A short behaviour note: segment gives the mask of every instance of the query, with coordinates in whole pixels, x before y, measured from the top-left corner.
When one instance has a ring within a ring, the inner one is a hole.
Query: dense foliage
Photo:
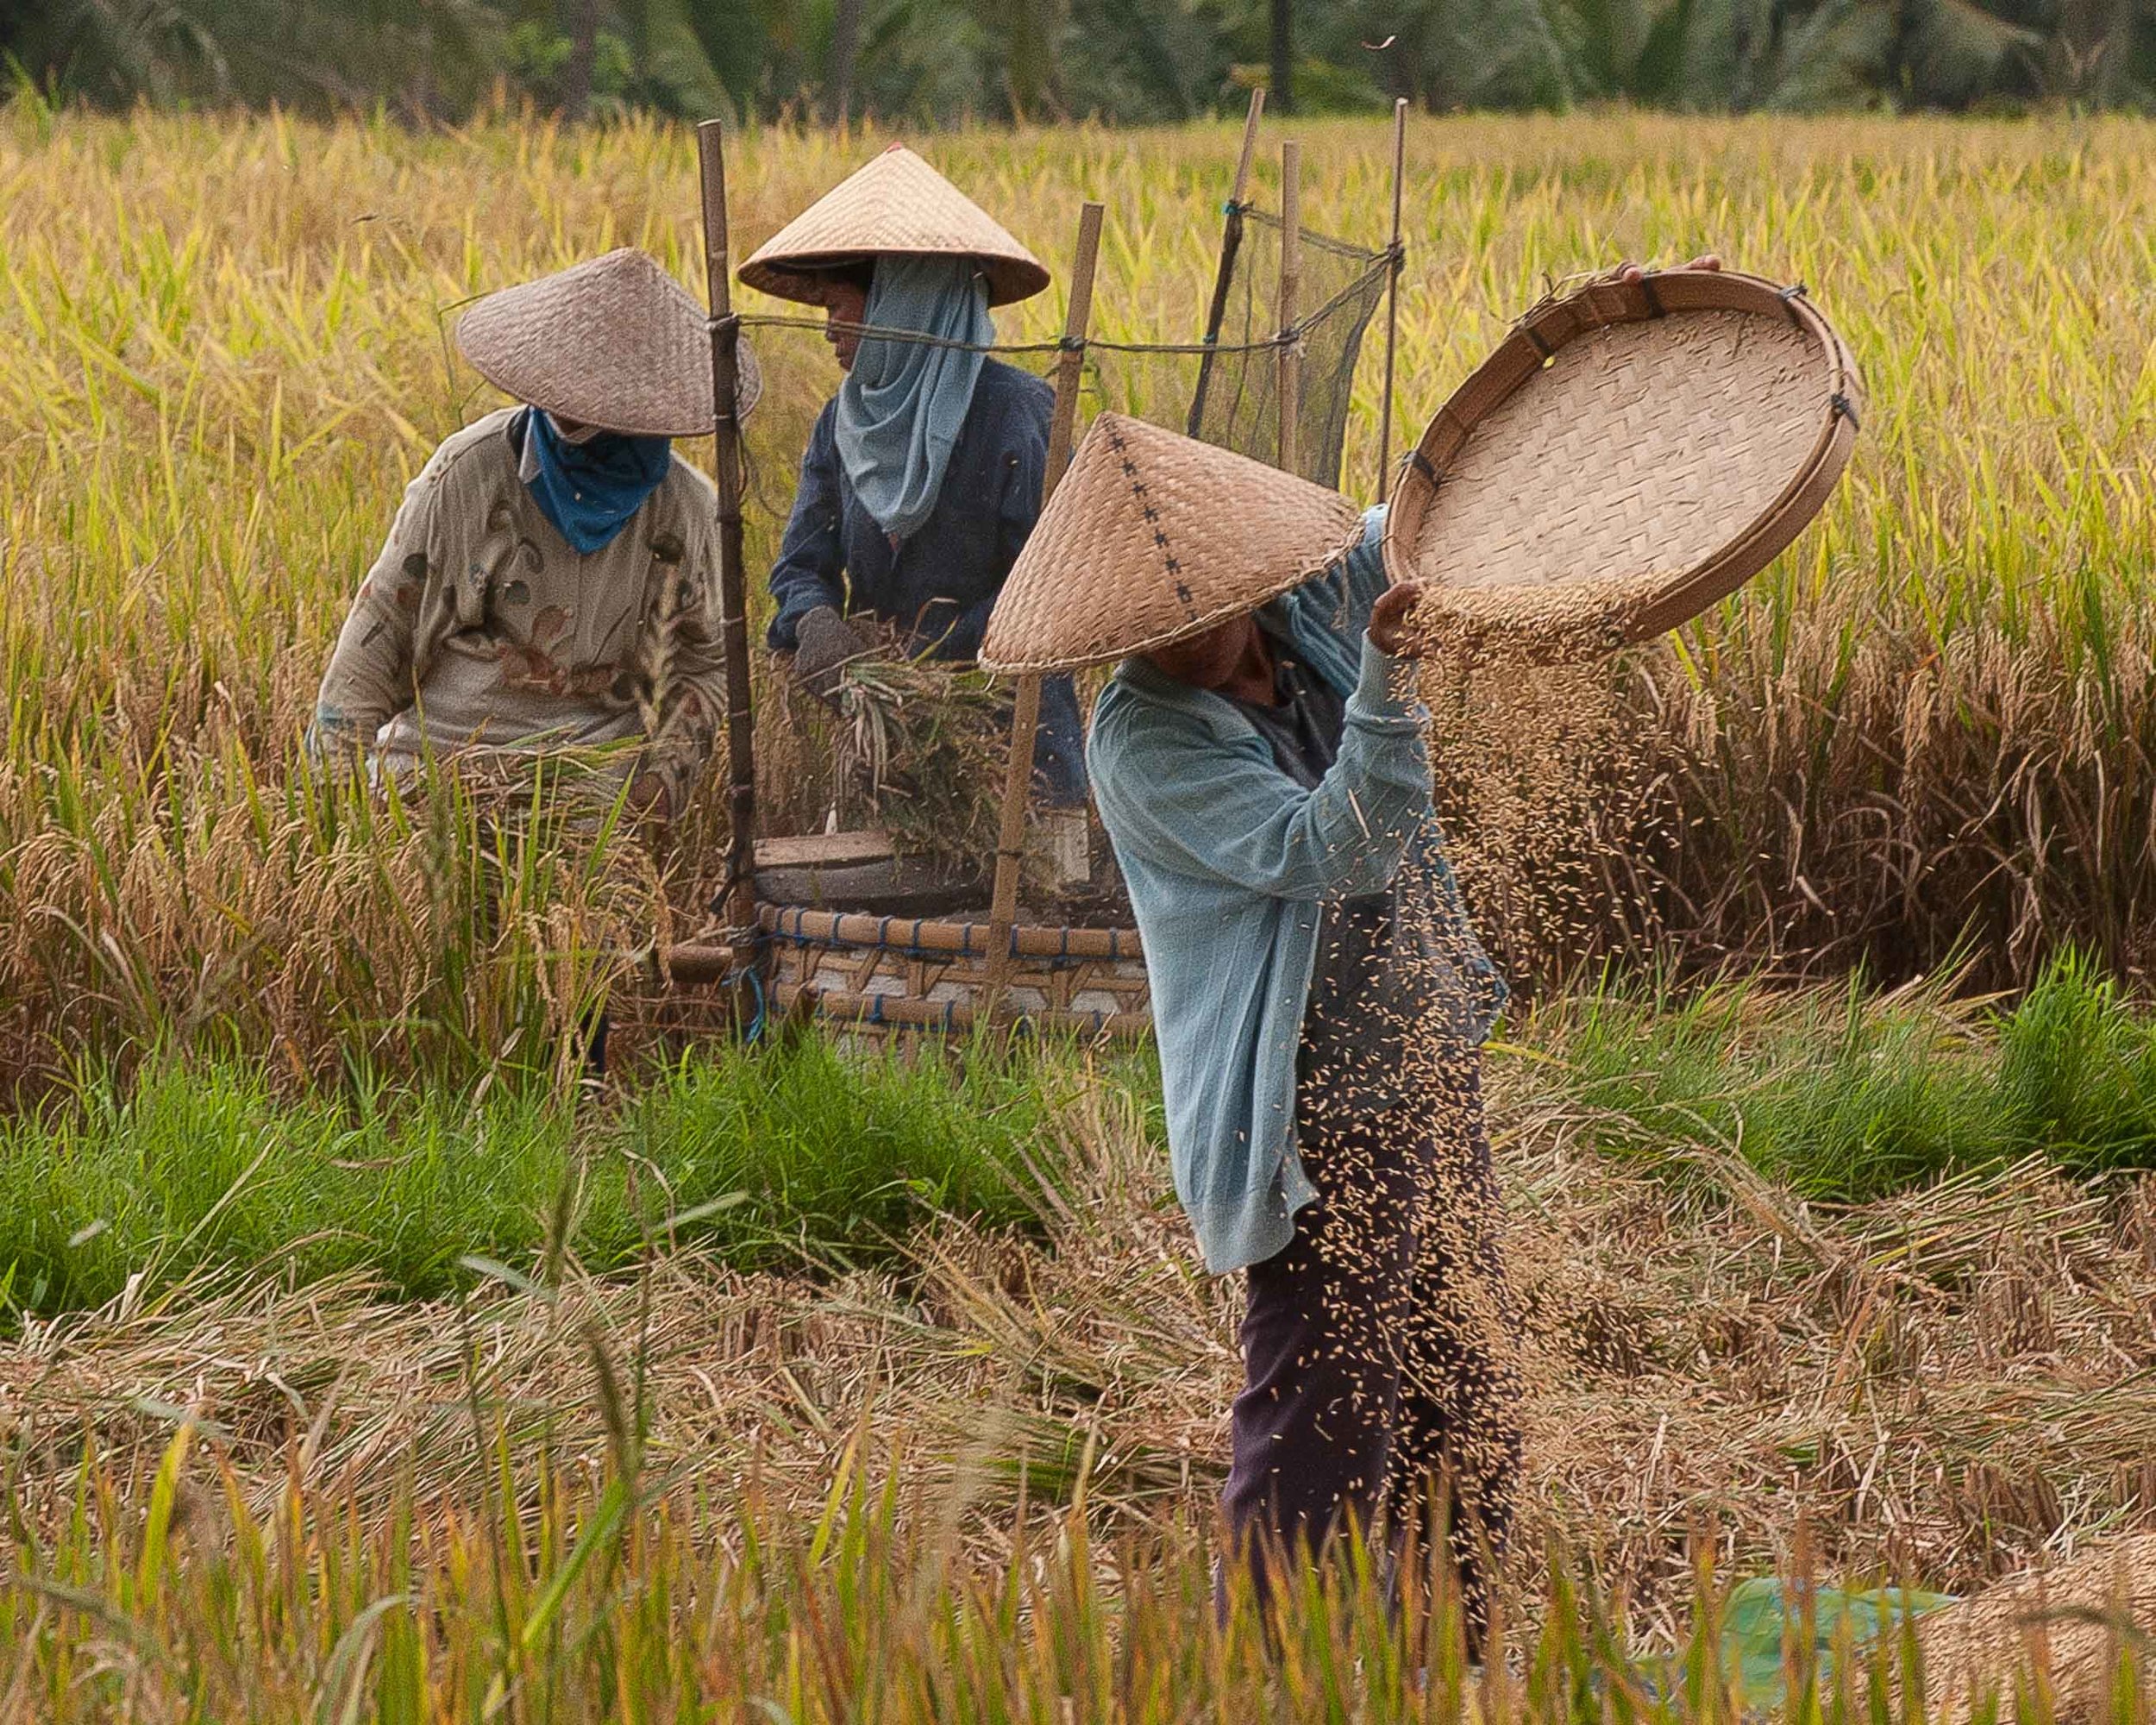
[[[1184,119],[1240,104],[1242,90],[1288,75],[1288,95],[1304,109],[1353,110],[1403,94],[1430,108],[1543,108],[1609,97],[1688,109],[1940,108],[2047,102],[2147,106],[2156,88],[2156,0],[34,0],[0,26],[0,45],[33,82],[97,100],[275,101],[317,110],[374,104],[437,118],[466,113],[497,89],[575,113],[643,106],[684,116],[862,115],[924,119],[1096,116],[1125,122]]]

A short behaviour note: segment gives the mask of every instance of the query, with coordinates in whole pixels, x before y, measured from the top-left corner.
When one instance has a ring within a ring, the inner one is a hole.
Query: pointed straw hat
[[[1357,542],[1362,515],[1357,505],[1340,494],[1234,453],[1117,413],[1098,415],[1006,580],[987,629],[980,659],[991,670],[1026,673],[1070,669],[1162,648],[1254,610],[1335,562]]]
[[[893,144],[794,219],[755,253],[737,273],[743,284],[783,298],[813,300],[819,272],[884,254],[968,255],[979,260],[988,283],[991,305],[1028,298],[1048,285],[1050,273],[1022,244],[922,158],[902,145]]]
[[[622,248],[556,273],[492,293],[473,306],[456,325],[457,345],[486,379],[513,398],[568,420],[630,435],[680,436],[709,435],[714,421],[710,336],[705,309],[649,255],[636,248]],[[760,370],[745,340],[739,342],[739,413],[745,417],[761,394]]]

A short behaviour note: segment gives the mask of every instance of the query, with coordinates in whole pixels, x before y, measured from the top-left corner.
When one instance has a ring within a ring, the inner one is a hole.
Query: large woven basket
[[[1605,279],[1532,310],[1431,421],[1395,490],[1384,545],[1388,574],[1473,595],[1478,609],[1507,608],[1501,589],[1517,588],[1522,615],[1547,608],[1554,589],[1573,588],[1608,618],[1609,644],[1649,638],[1685,622],[1759,572],[1820,511],[1847,462],[1860,421],[1859,381],[1847,347],[1802,292],[1741,273],[1688,270],[1649,273],[1631,282]]]

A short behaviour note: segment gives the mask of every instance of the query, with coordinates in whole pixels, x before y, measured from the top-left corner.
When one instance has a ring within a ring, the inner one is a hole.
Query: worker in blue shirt
[[[844,382],[818,417],[802,461],[798,492],[768,583],[775,605],[767,638],[774,650],[792,652],[794,676],[826,699],[836,689],[840,668],[874,638],[854,618],[895,626],[921,656],[955,662],[975,659],[993,602],[1037,518],[1054,392],[1041,378],[991,358],[992,306],[1039,291],[1049,276],[1026,250],[917,155],[893,146],[780,232],[742,268],[743,282],[823,309]],[[1035,768],[1044,801],[1067,808],[1083,805],[1082,728],[1068,676],[1044,683]]]
[[[1505,993],[1469,923],[1443,850],[1413,668],[1415,586],[1386,583],[1382,514],[1281,472],[1141,422],[1103,413],[1088,433],[992,617],[982,659],[996,669],[1040,671],[1120,660],[1096,705],[1089,749],[1094,796],[1128,886],[1149,974],[1175,1182],[1209,1270],[1247,1276],[1244,1388],[1232,1409],[1232,1461],[1222,1508],[1262,1597],[1272,1592],[1276,1559],[1309,1560],[1348,1531],[1385,1540],[1396,1559],[1445,1549],[1457,1568],[1471,1648],[1480,1641],[1490,1558],[1505,1546],[1520,1457],[1516,1322],[1501,1258],[1501,1208],[1482,1120],[1479,1051]],[[1447,1540],[1408,1540],[1444,1515]]]

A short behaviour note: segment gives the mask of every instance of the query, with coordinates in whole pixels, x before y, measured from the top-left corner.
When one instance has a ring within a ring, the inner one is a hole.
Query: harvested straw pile
[[[776,1507],[814,1516],[846,1448],[958,1490],[969,1539],[1000,1557],[1021,1472],[1036,1504],[1084,1490],[1102,1521],[1150,1530],[1170,1510],[1204,1515],[1225,1460],[1225,1412],[1238,1383],[1237,1286],[1196,1272],[1186,1226],[1160,1198],[1160,1156],[1131,1096],[1095,1079],[1075,1084],[1056,1114],[1072,1170],[1041,1196],[1042,1238],[1013,1240],[956,1221],[918,1237],[911,1273],[739,1276],[684,1253],[663,1257],[644,1284],[562,1275],[540,1294],[494,1286],[473,1300],[467,1336],[455,1306],[381,1303],[353,1282],[302,1291],[200,1288],[28,1333],[0,1351],[0,1421],[16,1434],[18,1501],[43,1521],[68,1514],[86,1431],[116,1471],[147,1479],[179,1408],[210,1420],[246,1494],[267,1505],[296,1465],[307,1484],[384,1502],[401,1475],[449,1501],[485,1493],[498,1421],[513,1452],[599,1465],[607,1438],[594,1383],[594,1340],[648,1396],[653,1477],[681,1488],[756,1477]],[[1677,1634],[1692,1591],[1691,1552],[1704,1548],[1724,1574],[1784,1571],[1801,1544],[1823,1578],[1907,1577],[1965,1594],[2029,1561],[2073,1558],[2100,1531],[2156,1522],[2156,1186],[2106,1195],[2028,1164],[1847,1211],[1801,1204],[1732,1157],[1689,1155],[1688,1173],[1599,1157],[1586,1141],[1605,1124],[1542,1063],[1498,1057],[1492,1066],[1493,1118],[1521,1304],[1529,1444],[1518,1572],[1529,1586],[1550,1541],[1629,1597],[1636,1634]]]
[[[1954,1724],[1973,1718],[1999,1689],[2001,1673],[2026,1663],[2049,1692],[2038,1716],[2070,1722],[2109,1716],[2123,1656],[2146,1673],[2156,1628],[2156,1534],[2144,1534],[2099,1547],[2071,1561],[2015,1578],[1917,1621],[1914,1632],[1924,1672],[1928,1718]],[[2016,1711],[2016,1696],[1999,1696],[2008,1716]]]

